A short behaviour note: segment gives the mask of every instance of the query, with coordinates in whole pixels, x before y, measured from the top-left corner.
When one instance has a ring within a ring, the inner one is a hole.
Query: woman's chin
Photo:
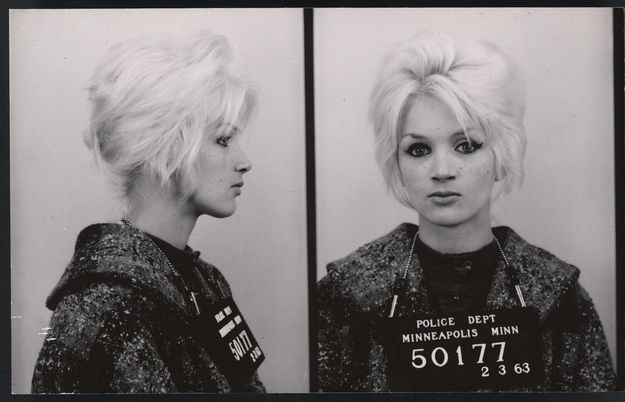
[[[216,218],[226,218],[232,216],[236,211],[236,203],[233,203],[233,205],[227,207],[215,208],[207,208],[201,211],[200,215],[207,215]]]
[[[234,215],[236,208],[233,209],[228,211],[222,211],[218,213],[208,214],[216,218],[227,218],[233,215]]]
[[[466,217],[460,215],[456,213],[444,213],[446,214],[420,215],[420,223],[427,221],[430,225],[442,227],[455,227],[461,225],[467,221]]]

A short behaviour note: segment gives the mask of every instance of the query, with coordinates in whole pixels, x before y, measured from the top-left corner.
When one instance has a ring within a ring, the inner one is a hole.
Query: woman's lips
[[[462,196],[458,193],[449,191],[438,191],[429,195],[428,198],[434,203],[438,205],[448,205],[453,203]]]
[[[241,190],[244,184],[243,182],[239,182],[231,186],[235,191],[236,196],[241,194]]]

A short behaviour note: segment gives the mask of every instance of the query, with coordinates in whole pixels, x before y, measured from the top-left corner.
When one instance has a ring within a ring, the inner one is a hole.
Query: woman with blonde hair
[[[96,69],[88,89],[92,107],[90,128],[84,139],[102,170],[107,174],[122,200],[124,215],[119,223],[94,224],[84,229],[78,237],[73,258],[45,304],[53,311],[49,332],[36,364],[32,385],[34,393],[75,392],[171,393],[176,392],[263,392],[264,388],[255,371],[265,357],[233,300],[229,285],[219,270],[201,259],[187,244],[199,216],[207,215],[219,218],[232,215],[236,208],[236,197],[242,193],[244,175],[252,167],[237,140],[256,106],[256,97],[249,85],[231,72],[232,52],[226,38],[206,31],[178,37],[147,37],[120,43],[110,48]]]
[[[404,223],[386,235],[363,246],[347,256],[327,265],[328,274],[318,283],[318,368],[319,388],[324,391],[585,391],[612,390],[615,376],[602,326],[590,297],[578,282],[579,270],[545,250],[530,244],[509,227],[491,225],[491,204],[500,191],[508,191],[522,182],[526,139],[524,131],[524,87],[516,65],[494,45],[484,42],[457,43],[442,35],[422,33],[391,48],[379,73],[371,100],[370,115],[376,138],[376,157],[390,192],[403,204],[418,213],[419,225]]]

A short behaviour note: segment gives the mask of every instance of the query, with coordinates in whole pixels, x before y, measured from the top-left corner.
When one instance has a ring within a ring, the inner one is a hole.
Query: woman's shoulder
[[[101,282],[92,282],[63,297],[56,306],[52,319],[52,323],[61,324],[65,321],[72,322],[80,322],[81,326],[67,326],[67,330],[72,329],[78,331],[99,331],[117,321],[135,322],[143,317],[147,317],[151,311],[157,311],[158,307],[152,299],[132,288],[119,283]]]
[[[575,266],[558,257],[553,253],[540,246],[530,243],[510,227],[502,226],[493,228],[493,232],[495,236],[500,242],[503,249],[503,253],[508,262],[514,266],[521,274],[537,276],[546,278],[551,277],[557,277],[568,280],[572,279],[576,280],[579,276],[579,269]]]
[[[102,283],[112,285],[111,289],[130,289],[158,302],[184,312],[186,304],[184,298],[174,283],[173,274],[168,268],[167,261],[155,248],[154,244],[144,235],[124,225],[118,224],[93,224],[82,230],[77,239],[73,257],[45,303],[53,311],[63,298],[80,291],[94,284]]]
[[[414,233],[416,233],[417,226],[407,223],[402,223],[390,232],[361,246],[343,258],[330,262],[327,266],[327,275],[319,281],[319,290],[321,294],[330,297],[348,299],[364,310],[368,310],[379,305],[380,300],[385,300],[390,292],[397,274],[403,269]]]
[[[492,229],[501,246],[504,258],[516,274],[520,288],[528,304],[537,308],[541,317],[545,318],[571,294],[585,294],[585,292],[579,293],[580,286],[578,282],[580,271],[576,266],[565,261],[546,249],[528,242],[511,228],[502,226]]]
[[[124,244],[130,245],[139,241],[142,237],[140,233],[121,223],[95,223],[87,226],[78,234],[75,246],[75,252],[86,251],[92,248],[99,250],[104,250],[113,248],[118,249],[123,249]]]
[[[416,230],[417,226],[407,223],[402,223],[390,232],[357,248],[357,249],[346,256],[337,260],[330,262],[327,266],[328,273],[337,272],[351,269],[362,270],[376,270],[381,268],[378,263],[393,260],[397,257],[397,252],[403,250],[406,244],[410,242]]]

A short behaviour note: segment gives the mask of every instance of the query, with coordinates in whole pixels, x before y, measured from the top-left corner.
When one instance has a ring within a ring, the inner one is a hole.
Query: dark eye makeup
[[[458,144],[455,148],[456,151],[466,154],[470,154],[478,150],[482,147],[483,143],[479,143],[473,140],[468,141],[466,140]]]
[[[462,154],[469,154],[473,153],[481,148],[484,144],[473,140],[469,141],[467,140],[463,140],[454,147],[454,150]],[[406,151],[407,154],[414,157],[422,157],[430,154],[432,150],[430,146],[424,143],[418,142],[409,145]]]
[[[427,145],[423,143],[417,143],[419,142],[411,144],[407,149],[406,152],[410,155],[414,157],[421,157],[431,153],[431,148]]]
[[[231,138],[230,136],[224,136],[217,138],[216,143],[224,147],[227,147],[229,142]]]

